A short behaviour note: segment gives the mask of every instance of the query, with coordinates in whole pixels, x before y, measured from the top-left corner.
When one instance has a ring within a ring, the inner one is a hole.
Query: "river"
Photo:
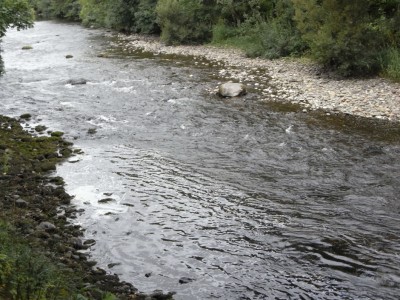
[[[118,49],[111,49],[112,34],[101,30],[87,29],[78,25],[43,21],[36,23],[33,29],[22,31],[10,30],[2,43],[6,73],[0,80],[0,113],[15,117],[27,112],[33,114],[32,125],[43,124],[53,130],[60,130],[84,152],[58,168],[57,174],[65,178],[67,191],[74,196],[73,204],[86,210],[74,221],[86,228],[85,237],[98,241],[89,252],[98,265],[132,283],[141,291],[150,292],[156,289],[176,292],[177,299],[398,299],[400,292],[400,138],[384,139],[349,126],[342,128],[295,110],[276,109],[260,101],[255,91],[239,99],[221,99],[209,92],[221,81],[215,66],[191,63],[190,59],[135,53],[121,55]],[[87,79],[85,85],[70,85],[68,79]],[[31,45],[33,50],[21,50],[24,45]],[[108,58],[97,55],[108,51]]]

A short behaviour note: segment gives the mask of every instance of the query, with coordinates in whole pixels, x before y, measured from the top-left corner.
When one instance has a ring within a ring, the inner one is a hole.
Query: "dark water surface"
[[[334,126],[298,112],[281,112],[261,103],[254,93],[237,100],[222,100],[205,91],[216,86],[215,69],[208,67],[199,68],[189,62],[158,57],[139,58],[139,56],[100,58],[96,55],[104,51],[110,40],[101,31],[85,29],[77,25],[38,21],[34,29],[20,32],[10,30],[3,42],[3,56],[7,72],[0,80],[0,114],[16,116],[29,111],[34,117],[33,123],[43,124],[54,130],[60,130],[86,153],[60,167],[58,173],[65,178],[68,192],[76,196],[74,203],[86,211],[75,221],[87,228],[86,237],[98,240],[90,253],[103,267],[134,283],[142,292],[160,289],[177,292],[176,299],[398,299],[400,294],[400,146],[395,137],[390,140],[378,139],[355,129],[339,130]],[[68,79],[87,78],[88,84],[74,86],[67,83]],[[193,279],[191,283],[179,284],[182,276]],[[25,45],[32,45],[33,49],[27,52],[20,49]],[[98,203],[103,198],[113,198],[112,202]],[[95,134],[88,133],[88,129],[97,129]],[[66,54],[74,55],[72,59],[65,59]]]

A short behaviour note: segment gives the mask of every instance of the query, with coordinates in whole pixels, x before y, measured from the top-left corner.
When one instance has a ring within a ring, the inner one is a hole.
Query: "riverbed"
[[[36,22],[35,28],[24,31],[9,31],[3,42],[6,73],[0,80],[0,114],[15,116],[28,112],[33,115],[33,125],[42,124],[53,130],[60,130],[84,152],[58,168],[57,174],[65,178],[67,191],[75,197],[73,204],[86,210],[74,221],[86,228],[85,237],[95,239],[97,244],[88,251],[98,264],[146,293],[158,289],[177,292],[175,299],[397,299],[400,292],[400,177],[400,154],[399,131],[394,123],[384,123],[378,133],[373,121],[305,113],[299,108],[288,105],[278,106],[265,100],[266,96],[253,87],[244,98],[222,99],[211,92],[226,78],[222,74],[226,67],[213,61],[168,55],[121,51],[121,43],[112,33],[67,23]],[[71,80],[84,79],[86,84],[71,85]],[[272,81],[265,83],[272,89],[277,88]],[[32,45],[32,50],[21,50],[24,45]]]

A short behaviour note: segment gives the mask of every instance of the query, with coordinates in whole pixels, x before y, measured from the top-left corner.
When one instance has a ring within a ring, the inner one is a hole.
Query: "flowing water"
[[[296,111],[286,112],[260,102],[255,92],[236,100],[222,100],[206,91],[218,85],[215,67],[209,66],[198,67],[184,59],[146,55],[117,55],[107,58],[96,57],[108,47],[111,39],[103,31],[86,29],[74,24],[38,22],[34,29],[20,32],[10,30],[3,42],[3,56],[7,72],[0,80],[0,114],[16,116],[29,111],[34,117],[33,124],[43,124],[54,130],[61,130],[85,153],[60,166],[57,173],[65,178],[68,192],[75,196],[74,204],[86,211],[75,220],[87,228],[85,238],[94,238],[97,242],[89,252],[99,265],[131,282],[142,291],[149,292],[158,289],[177,292],[176,299],[398,299],[400,292],[400,146],[398,135],[386,140],[352,127],[337,126],[328,122]],[[70,85],[68,79],[86,78],[87,85]],[[27,52],[20,49],[25,45],[32,45],[33,49]],[[187,283],[178,283],[184,277],[189,278]],[[69,54],[73,55],[72,60],[64,57]],[[98,202],[108,198],[109,202]]]

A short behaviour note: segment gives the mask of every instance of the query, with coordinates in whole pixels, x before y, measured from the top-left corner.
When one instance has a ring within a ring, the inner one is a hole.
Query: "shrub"
[[[82,23],[86,26],[92,25],[99,26],[105,26],[106,22],[107,10],[107,0],[79,0],[81,7],[80,16]]]
[[[80,6],[78,0],[30,0],[31,3],[35,10],[37,16],[41,18],[47,19],[58,18],[70,20],[75,21],[79,20]]]
[[[224,21],[220,19],[217,24],[213,26],[212,31],[212,43],[217,44],[223,43],[224,42],[229,39],[234,37],[237,35],[237,31],[234,27],[226,25]]]
[[[213,6],[204,4],[202,1],[184,0],[159,0],[156,9],[158,23],[161,29],[161,39],[168,44],[196,44],[210,41],[212,36],[213,14]]]
[[[393,47],[386,50],[383,57],[382,66],[383,74],[388,77],[396,81],[400,81],[400,49],[398,48]]]
[[[246,9],[247,13],[245,18],[240,21],[238,26],[228,25],[233,23],[221,20],[213,29],[213,43],[233,45],[244,50],[248,56],[253,57],[278,58],[279,57],[302,53],[306,47],[293,21],[294,9],[291,0],[278,0],[266,2],[259,0],[247,1],[247,6],[243,6],[242,9]],[[227,3],[233,1],[224,0],[225,7],[221,10],[226,12],[228,8]],[[240,8],[235,7],[232,13]],[[233,16],[228,19],[232,20]]]
[[[261,50],[260,56],[272,59],[292,55],[297,55],[302,53],[306,47],[304,43],[296,29],[289,23],[280,22],[277,20],[273,20],[271,21],[260,24],[259,38],[261,46],[260,50]]]
[[[59,269],[47,258],[43,255],[32,251],[30,247],[23,243],[15,239],[15,232],[10,226],[3,222],[0,222],[0,298],[5,299],[17,299],[21,300],[40,299],[67,299],[73,297],[74,289],[70,283],[65,279],[65,272]]]
[[[104,9],[105,11],[105,27],[112,28],[121,31],[133,31],[135,26],[135,21],[134,14],[138,6],[139,0],[106,0],[106,5]]]
[[[366,75],[375,73],[380,69],[379,58],[379,54],[385,46],[387,38],[387,33],[383,21],[385,18],[385,11],[381,9],[383,7],[375,7],[377,1],[365,0],[356,0],[352,1],[342,0],[293,0],[295,11],[295,18],[298,28],[302,34],[303,38],[307,43],[314,58],[326,66],[332,67],[344,76],[355,75]]]
[[[155,11],[157,3],[157,0],[141,0],[137,10],[134,14],[135,22],[135,31],[146,34],[155,34],[160,33],[160,29],[156,21],[157,16]]]

